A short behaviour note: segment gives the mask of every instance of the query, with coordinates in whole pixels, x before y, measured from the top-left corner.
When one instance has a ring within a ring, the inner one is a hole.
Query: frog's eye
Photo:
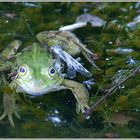
[[[49,75],[52,76],[54,75],[56,71],[55,70],[53,67],[49,69]]]
[[[20,76],[24,76],[26,73],[26,68],[22,66],[22,67],[19,68],[19,74]]]

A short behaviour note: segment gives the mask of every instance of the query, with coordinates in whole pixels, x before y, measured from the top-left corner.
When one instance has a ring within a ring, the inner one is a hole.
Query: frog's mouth
[[[18,83],[19,87],[20,85],[21,90],[31,95],[37,96],[50,92],[54,91],[59,90],[60,84],[60,82],[54,83],[56,84],[50,85],[48,86],[41,81],[30,81],[32,82],[25,83],[21,82],[23,83]]]

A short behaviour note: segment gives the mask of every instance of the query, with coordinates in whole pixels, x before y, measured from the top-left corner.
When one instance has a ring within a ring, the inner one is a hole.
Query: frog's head
[[[17,58],[17,62],[19,67],[15,81],[20,88],[21,86],[22,90],[23,90],[29,94],[34,95],[38,95],[43,94],[56,89],[59,88],[60,82],[61,84],[62,79],[57,72],[54,67],[54,61],[51,55],[38,44],[36,43],[34,43],[30,48],[23,52],[23,54],[19,57]]]

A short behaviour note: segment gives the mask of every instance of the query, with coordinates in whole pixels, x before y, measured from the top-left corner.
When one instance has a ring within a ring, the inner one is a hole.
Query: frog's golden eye
[[[53,67],[49,69],[49,75],[52,76],[54,75],[56,71],[55,70]]]
[[[27,72],[25,67],[23,66],[19,68],[19,74],[20,76],[24,76],[26,73]]]

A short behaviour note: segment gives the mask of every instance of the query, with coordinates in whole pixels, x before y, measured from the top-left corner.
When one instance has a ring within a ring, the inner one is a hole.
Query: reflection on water
[[[59,110],[55,110],[53,111],[49,112],[51,113],[47,113],[46,119],[45,119],[47,123],[49,121],[53,123],[55,127],[60,126],[67,123],[67,121],[62,118],[64,117],[60,116],[60,115],[58,111]]]
[[[123,54],[126,53],[130,53],[134,50],[131,49],[123,48],[118,48],[114,51],[117,53]]]

